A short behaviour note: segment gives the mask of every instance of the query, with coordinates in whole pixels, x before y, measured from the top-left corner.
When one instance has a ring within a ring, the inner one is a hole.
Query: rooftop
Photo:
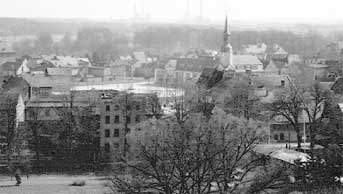
[[[177,70],[189,71],[200,72],[206,68],[214,68],[219,62],[218,60],[212,57],[201,57],[197,58],[174,58],[168,61],[170,62],[167,63],[173,63],[170,65],[175,66],[176,71]]]
[[[291,149],[286,149],[286,144],[284,143],[273,143],[271,144],[260,144],[255,147],[254,151],[261,154],[267,155],[271,157],[291,164],[295,164],[295,161],[298,160],[304,162],[308,160],[309,156],[308,154],[294,150],[296,147],[297,149],[297,143],[291,143],[290,145]],[[306,150],[310,148],[310,143],[301,143],[302,149]],[[319,145],[315,145],[313,149],[322,149],[323,147]]]
[[[256,56],[250,55],[233,55],[233,64],[236,65],[240,65],[255,64],[262,65],[262,63]]]
[[[124,83],[111,83],[95,85],[89,85],[77,86],[73,87],[73,90],[77,91],[88,90],[109,90],[126,91],[137,94],[156,93],[159,98],[170,97],[178,97],[183,95],[183,90],[181,89],[169,88],[157,86],[153,85],[148,82],[136,82],[128,83],[122,82]]]
[[[70,88],[73,83],[72,82],[71,77],[63,76],[51,76],[39,75],[23,74],[22,77],[28,82],[30,86],[35,87],[51,87],[56,89],[67,90]]]
[[[62,56],[48,55],[44,55],[41,57],[45,60],[50,62],[54,64],[54,66],[59,67],[78,67],[83,63],[88,63],[90,66],[90,62],[88,58],[81,58],[70,56]]]

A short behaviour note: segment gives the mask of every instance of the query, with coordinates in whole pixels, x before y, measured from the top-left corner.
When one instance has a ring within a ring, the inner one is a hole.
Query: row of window
[[[285,140],[285,136],[284,133],[279,133],[281,134],[274,134],[274,140],[279,141],[284,141]],[[309,138],[308,134],[306,137],[307,138]]]
[[[111,147],[110,149],[110,143],[105,143],[104,146],[105,153],[106,151],[107,153],[110,152]],[[113,143],[113,149],[118,150],[119,148],[119,143]]]
[[[119,137],[120,135],[120,130],[118,129],[114,129],[113,133],[113,137]],[[104,136],[108,138],[109,137],[111,136],[110,132],[111,134],[111,130],[109,129],[105,129],[105,133]]]
[[[257,70],[258,69],[258,65],[236,65],[236,69],[239,70]]]
[[[111,106],[110,105],[106,105],[105,110],[107,112],[111,111]],[[119,105],[115,105],[114,108],[114,110],[119,110],[120,108],[120,106]],[[140,105],[138,104],[136,105],[135,106],[135,110],[140,110]],[[127,110],[131,110],[131,106],[129,105],[127,105]]]
[[[106,115],[105,118],[105,124],[110,124],[111,118],[109,115]],[[115,115],[114,118],[114,123],[120,123],[120,117],[119,115]],[[140,115],[136,115],[135,118],[135,122],[138,123],[142,120],[141,119]],[[126,121],[129,125],[131,122],[131,117],[129,116],[126,117]]]
[[[35,96],[47,97],[49,96],[51,92],[51,88],[49,87],[38,87],[40,88],[35,87],[33,88],[32,89],[32,94]]]
[[[39,112],[40,114],[37,113],[37,115],[36,114],[35,110],[27,110],[27,113],[26,113],[29,118],[34,118],[36,116],[40,115],[39,116],[43,115],[40,113],[44,113],[45,118],[46,117],[50,117],[51,115],[50,109],[42,109],[44,110],[39,110]]]
[[[274,140],[277,140],[278,142],[278,140],[282,141],[286,139],[285,138],[284,133],[280,133],[280,135],[276,134],[274,136]]]

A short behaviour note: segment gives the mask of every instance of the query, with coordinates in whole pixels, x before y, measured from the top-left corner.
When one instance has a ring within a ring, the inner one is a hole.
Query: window
[[[140,105],[138,103],[136,106],[136,110],[140,110]]]
[[[131,123],[131,119],[130,116],[127,116],[126,119],[126,121],[128,124]]]
[[[119,105],[115,105],[115,110],[119,110],[120,109]]]
[[[120,116],[116,115],[114,121],[114,123],[119,123],[120,122],[119,117]]]
[[[50,88],[48,87],[43,87],[39,88],[39,95],[43,97],[45,97],[49,96]]]
[[[274,136],[274,140],[278,140],[278,135],[276,133]]]
[[[284,140],[284,134],[282,133],[280,133],[280,140]]]
[[[253,70],[257,70],[258,69],[258,65],[251,65],[251,69]]]
[[[110,130],[109,129],[105,129],[105,137],[110,137]]]
[[[28,110],[28,117],[31,118],[35,118],[37,116],[36,111],[31,109],[32,110]]]
[[[106,110],[107,112],[110,111],[110,105],[106,105]]]
[[[140,115],[136,115],[135,120],[136,123],[139,123],[140,121]]]
[[[46,117],[49,117],[50,115],[50,110],[48,109],[47,108],[44,112]]]
[[[109,143],[105,143],[104,150],[105,148],[105,152],[110,152],[110,144]]]
[[[115,149],[119,149],[119,143],[113,143],[113,148]]]
[[[119,129],[114,129],[114,132],[113,137],[119,137]]]
[[[105,124],[110,124],[110,116],[106,115],[108,116],[105,116]]]

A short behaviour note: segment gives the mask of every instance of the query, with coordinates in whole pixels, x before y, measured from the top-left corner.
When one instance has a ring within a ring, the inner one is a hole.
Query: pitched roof
[[[47,68],[46,70],[48,74],[48,75],[57,76],[72,76],[72,69],[70,68]]]
[[[31,71],[44,71],[48,68],[52,68],[55,66],[50,62],[48,61],[44,61],[40,63],[36,60],[28,60],[28,63],[27,61],[26,65],[30,70]]]
[[[52,95],[48,97],[40,98],[42,97],[33,97],[30,99],[26,105],[26,107],[66,107],[70,105],[70,95],[68,94],[60,94],[58,95]],[[84,106],[88,106],[91,104],[94,99],[94,96],[89,97],[87,96],[74,95],[76,96],[73,96],[73,106],[78,107]],[[98,94],[95,98],[97,98],[99,96]]]
[[[50,62],[56,67],[79,67],[82,63],[86,63],[90,64],[90,63],[88,58],[79,58],[71,56],[62,56],[42,55],[43,59]]]
[[[241,65],[254,64],[263,65],[261,61],[255,56],[251,55],[233,55],[233,64],[236,65]]]
[[[203,69],[208,68],[212,68],[216,67],[219,63],[220,62],[216,59],[212,57],[202,57],[198,58],[178,58],[173,60],[176,60],[176,70],[190,71],[197,72],[201,72]]]
[[[71,77],[63,76],[52,76],[38,75],[24,74],[22,77],[28,82],[30,86],[35,87],[52,87],[53,89],[60,90],[64,90],[69,89],[72,84],[72,80]]]

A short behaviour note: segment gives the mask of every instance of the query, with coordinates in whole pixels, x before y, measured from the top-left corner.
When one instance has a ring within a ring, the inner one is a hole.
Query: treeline
[[[38,34],[38,40],[24,40],[19,42],[14,45],[19,54],[29,54],[33,52],[40,54],[67,54],[82,55],[95,53],[106,58],[121,55],[125,55],[134,50],[144,50],[156,55],[161,55],[177,53],[182,53],[190,49],[208,49],[219,50],[222,43],[222,29],[211,27],[172,25],[174,26],[157,25],[145,27],[139,26],[133,26],[130,28],[123,26],[123,28],[113,28],[113,24],[107,27],[99,26],[93,26],[83,27],[76,32],[77,36],[76,40],[72,39],[72,33],[66,33],[60,42],[52,42],[51,33],[46,32]],[[313,31],[303,34],[297,34],[290,31],[284,31],[268,30],[266,31],[231,31],[231,38],[232,46],[236,52],[244,45],[248,44],[265,43],[269,46],[277,44],[284,48],[287,52],[307,57],[312,57],[318,54],[318,51],[328,43],[333,41],[340,40],[340,33],[333,33],[329,36],[325,36]]]
[[[137,32],[135,38],[135,43],[143,48],[149,48],[153,50],[158,50],[166,52],[172,52],[183,51],[191,48],[200,49],[212,49],[219,50],[222,43],[223,35],[222,29],[212,28],[203,28],[183,27],[150,27]],[[294,54],[299,54],[302,56],[312,56],[316,54],[320,48],[321,48],[332,39],[315,32],[309,32],[305,34],[297,34],[290,32],[271,30],[266,31],[231,31],[231,40],[234,51],[238,51],[242,45],[261,43],[265,43],[269,46],[277,44],[284,48],[288,52]]]
[[[40,33],[37,38],[38,39],[32,40],[27,39],[17,42],[13,44],[13,47],[16,51],[18,55],[33,54],[46,54],[69,55],[74,55],[78,56],[83,57],[96,54],[99,58],[104,59],[111,57],[120,55],[128,52],[128,38],[122,33],[116,33],[106,28],[101,28],[94,27],[90,28],[85,28],[79,31],[78,31],[76,40],[74,40],[71,33],[65,33],[63,38],[59,42],[54,42],[52,37],[50,33]]]

